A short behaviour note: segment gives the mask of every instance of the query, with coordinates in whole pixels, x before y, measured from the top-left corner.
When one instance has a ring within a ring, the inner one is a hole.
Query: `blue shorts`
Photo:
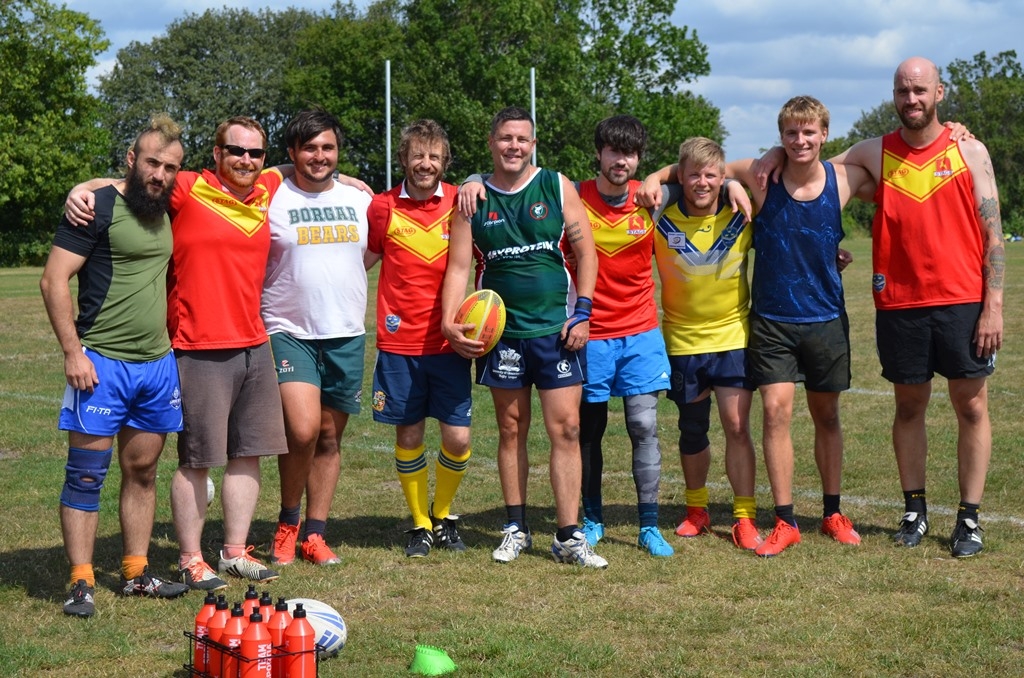
[[[59,429],[104,437],[114,436],[125,426],[152,433],[165,433],[181,431],[183,426],[180,385],[174,354],[169,354],[157,360],[146,362],[131,362],[108,358],[86,347],[84,352],[94,365],[99,381],[93,392],[76,390],[68,386],[65,391],[59,419]]]
[[[557,332],[546,336],[524,339],[502,338],[491,352],[476,360],[477,383],[491,388],[512,389],[527,388],[534,384],[538,389],[547,390],[581,384],[585,380],[587,359],[585,351],[571,351],[566,349]]]
[[[747,349],[734,349],[734,350],[694,355],[670,356],[669,361],[672,367],[671,386],[666,396],[678,404],[686,404],[694,401],[709,388],[718,387],[741,388],[747,390],[754,390],[748,375]]]
[[[620,338],[604,339],[591,339],[586,345],[587,379],[583,388],[582,402],[607,402],[610,397],[623,397],[660,391],[670,388],[669,374],[670,368],[662,333],[658,328],[645,332]]]
[[[365,335],[337,338],[308,340],[295,338],[286,333],[275,333],[270,335],[270,342],[279,383],[296,382],[312,384],[320,389],[322,404],[335,410],[350,414],[358,414],[360,409],[364,363]]]
[[[470,361],[454,353],[419,356],[409,356],[379,351],[373,375],[372,408],[374,421],[394,425],[409,425],[417,423],[429,416],[451,426],[470,426],[472,383],[470,371]]]

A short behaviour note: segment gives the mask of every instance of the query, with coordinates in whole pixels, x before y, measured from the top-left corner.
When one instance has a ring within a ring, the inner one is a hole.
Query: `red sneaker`
[[[696,537],[704,533],[711,534],[710,525],[710,517],[706,508],[692,507],[687,507],[687,514],[683,520],[678,526],[674,532],[681,537]]]
[[[801,537],[798,527],[793,526],[779,518],[776,518],[776,523],[774,528],[768,538],[754,550],[755,554],[762,557],[771,557],[777,555],[790,546],[800,543]]]
[[[735,545],[739,548],[747,550],[754,550],[761,544],[763,540],[759,533],[754,520],[750,518],[741,518],[736,520],[732,528],[732,538]]]
[[[822,534],[830,537],[843,544],[852,545],[859,545],[861,541],[860,535],[856,532],[850,519],[840,513],[836,513],[822,520],[821,529]]]
[[[341,561],[326,543],[322,535],[314,533],[307,536],[305,541],[301,542],[302,559],[317,565],[328,565],[339,564]]]
[[[297,538],[299,530],[299,525],[291,525],[284,523],[278,523],[270,551],[270,563],[278,565],[287,565],[292,563],[295,559]]]

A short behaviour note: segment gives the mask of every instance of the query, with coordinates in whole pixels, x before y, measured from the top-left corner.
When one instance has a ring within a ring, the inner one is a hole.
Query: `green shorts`
[[[350,414],[358,414],[360,410],[364,364],[365,335],[337,338],[305,340],[295,338],[286,333],[273,333],[270,337],[278,383],[297,382],[312,384],[321,390],[321,404],[339,411]]]

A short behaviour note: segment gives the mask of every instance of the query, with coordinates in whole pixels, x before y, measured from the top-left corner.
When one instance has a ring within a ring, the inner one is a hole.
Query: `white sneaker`
[[[235,558],[225,558],[223,550],[220,554],[220,559],[217,570],[221,574],[228,574],[238,577],[258,582],[266,582],[275,580],[280,576],[277,572],[266,567],[249,553],[255,548],[249,545],[243,554]]]
[[[524,549],[528,549],[532,547],[532,537],[530,533],[520,530],[518,526],[514,524],[509,524],[504,527],[502,531],[504,535],[501,543],[498,548],[494,550],[492,556],[495,562],[506,563],[516,559]]]
[[[551,551],[553,557],[556,562],[574,564],[584,567],[600,569],[606,568],[608,564],[606,560],[594,552],[582,531],[576,530],[571,538],[563,542],[559,541],[556,536],[553,540]]]

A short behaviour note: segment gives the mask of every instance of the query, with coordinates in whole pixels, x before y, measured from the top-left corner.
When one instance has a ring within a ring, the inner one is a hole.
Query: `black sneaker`
[[[124,596],[138,596],[169,599],[178,597],[187,593],[190,589],[189,584],[168,581],[149,574],[147,567],[141,575],[130,580],[122,579],[120,593]]]
[[[433,544],[433,536],[430,530],[423,528],[415,528],[408,531],[409,537],[405,551],[406,557],[412,557],[419,558],[427,556]]]
[[[967,518],[958,521],[951,537],[951,553],[954,557],[961,558],[971,557],[979,553],[983,548],[981,535],[982,529],[975,520]]]
[[[87,585],[84,579],[79,579],[71,589],[63,605],[63,612],[67,615],[82,617],[89,617],[93,616],[95,612],[94,599],[94,588]]]
[[[893,536],[894,541],[897,545],[901,545],[907,547],[917,547],[928,530],[927,516],[923,513],[909,512],[903,515],[897,531]]]
[[[434,539],[438,545],[438,547],[458,552],[463,552],[467,550],[466,544],[462,541],[458,533],[457,524],[460,516],[454,515],[450,515],[447,517],[439,520],[432,517]]]

